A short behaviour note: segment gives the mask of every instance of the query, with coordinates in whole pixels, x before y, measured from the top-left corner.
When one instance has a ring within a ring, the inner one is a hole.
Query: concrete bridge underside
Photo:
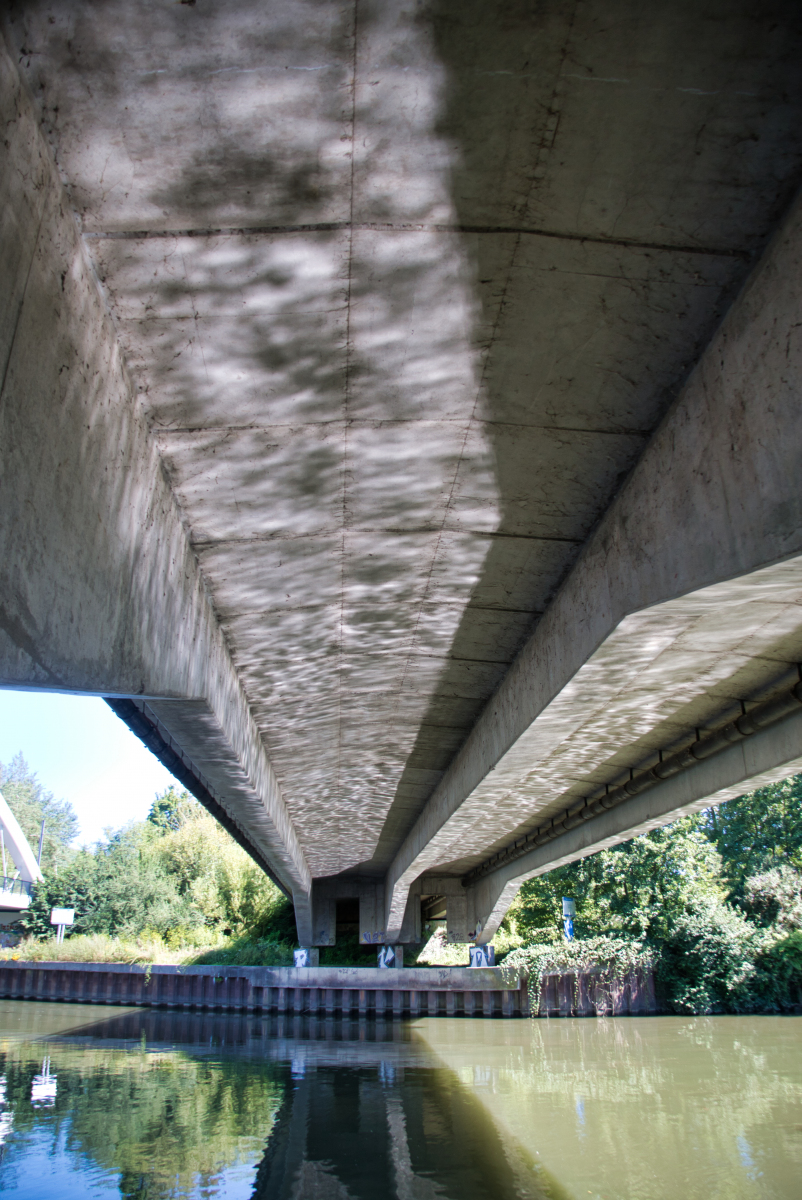
[[[334,941],[337,902],[358,899],[362,940],[415,941],[422,896],[446,896],[450,938],[489,940],[522,879],[802,767],[802,488],[802,209],[802,10],[789,0],[655,0],[374,3],[364,1],[31,3],[8,6],[2,57],[0,388],[0,686],[101,694],[223,821],[294,900],[302,942],[321,946]]]

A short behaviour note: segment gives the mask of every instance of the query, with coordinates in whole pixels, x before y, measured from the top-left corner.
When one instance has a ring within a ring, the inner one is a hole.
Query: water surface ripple
[[[20,1200],[76,1200],[80,1197],[128,1197],[138,1200],[458,1200],[794,1200],[802,1193],[802,1020],[793,1017],[625,1018],[614,1020],[495,1021],[440,1018],[388,1023],[191,1013],[0,1001],[0,1190]]]

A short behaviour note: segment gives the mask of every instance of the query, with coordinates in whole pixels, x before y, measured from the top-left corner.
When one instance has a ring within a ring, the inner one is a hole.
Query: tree
[[[789,866],[784,865],[747,878],[743,886],[743,894],[738,901],[738,906],[754,924],[762,928],[771,927],[785,934],[802,929],[802,874]]]
[[[785,865],[802,870],[802,775],[796,775],[710,809],[705,812],[706,831],[721,855],[726,878],[735,897],[742,895],[747,877]]]
[[[50,935],[49,915],[51,907],[74,907],[76,916],[73,932],[129,937],[152,931],[175,945],[225,933],[270,936],[276,920],[285,934],[287,900],[245,852],[204,808],[186,792],[173,787],[156,796],[146,822],[135,822],[100,841],[93,848],[74,851],[60,862],[58,871],[46,869],[44,882],[36,887],[33,902],[21,920],[25,930],[40,937]]]
[[[45,791],[35,773],[31,771],[23,755],[19,752],[8,765],[0,764],[0,789],[33,850],[37,852],[42,819],[46,821],[42,860],[42,871],[51,870],[65,862],[71,856],[70,844],[79,832],[78,819],[71,805],[65,800],[57,800],[52,792]]]
[[[204,813],[202,806],[185,790],[180,793],[174,785],[155,797],[146,820],[162,832],[175,831],[188,821],[195,819]]]
[[[766,942],[748,918],[727,904],[721,903],[706,908],[674,915],[661,942],[657,970],[658,985],[665,1000],[674,1011],[682,1013],[705,1013],[725,1011],[751,1011],[762,1006],[762,985],[756,978],[756,962]]]
[[[79,850],[57,873],[46,873],[44,883],[37,886],[32,904],[21,921],[28,932],[41,936],[50,935],[49,914],[52,906],[75,908],[74,933],[103,934],[133,937],[146,931],[152,931],[164,937],[179,929],[187,931],[204,925],[203,915],[189,899],[181,896],[175,882],[148,854],[143,822],[124,828],[89,850]]]
[[[259,932],[265,929],[285,902],[282,894],[248,855],[204,808],[186,793],[180,794],[171,789],[156,798],[148,819],[151,829],[144,851],[174,883],[180,896],[190,901],[203,915],[207,925],[221,929],[225,933]]]
[[[722,903],[726,892],[720,856],[707,837],[702,816],[689,816],[616,847],[602,851],[525,883],[508,914],[508,924],[526,941],[548,941],[562,936],[562,896],[575,898],[577,909],[575,928],[578,937],[590,937],[606,933],[625,933],[638,938],[664,936],[673,917]]]

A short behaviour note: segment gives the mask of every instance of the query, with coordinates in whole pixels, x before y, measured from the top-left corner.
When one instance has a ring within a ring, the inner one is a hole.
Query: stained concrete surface
[[[237,679],[309,872],[318,878],[346,871],[380,880],[420,822],[477,722],[673,401],[792,200],[802,169],[799,10],[792,4],[565,4],[332,4],[307,2],[170,5],[139,3],[12,4],[6,28],[104,295],[131,382]],[[535,796],[527,742],[510,793],[453,791],[455,811],[468,799],[456,841],[445,829],[425,863],[460,871],[553,806],[719,711],[734,697],[767,685],[796,656],[796,626],[773,614],[764,636],[744,607],[717,657],[691,649],[659,684],[631,672],[591,720],[582,708]],[[640,655],[638,632],[627,625],[599,671],[605,679]],[[476,760],[479,781],[510,742],[511,722]],[[681,583],[652,599],[636,587],[620,616],[697,585]],[[81,688],[104,673],[78,670],[62,683]],[[768,561],[746,550],[737,570],[749,572]],[[83,646],[71,652],[76,665],[103,653]],[[127,691],[110,668],[102,689]],[[681,540],[695,538],[692,516],[675,535]],[[58,575],[68,611],[70,567]],[[599,649],[591,637],[574,670]],[[192,749],[200,771],[204,737]]]
[[[6,239],[2,245],[8,302],[2,321],[0,444],[2,448],[0,547],[0,677],[6,686],[125,695],[156,694],[170,710],[174,729],[187,717],[194,737],[203,741],[202,771],[244,828],[253,847],[297,898],[301,914],[311,877],[275,777],[235,673],[153,441],[135,403],[117,339],[52,164],[41,146],[31,105],[7,55],[0,56],[0,98],[7,168],[0,173]],[[184,738],[183,751],[193,752],[192,738]]]

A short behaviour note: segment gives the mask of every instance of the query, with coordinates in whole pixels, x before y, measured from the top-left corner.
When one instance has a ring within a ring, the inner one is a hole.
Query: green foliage
[[[171,946],[154,930],[146,930],[134,937],[112,936],[105,934],[71,934],[59,945],[52,937],[40,940],[34,937],[27,938],[11,951],[9,956],[14,960],[29,961],[61,961],[103,963],[109,962],[135,964],[156,963],[176,965],[196,960],[198,946],[188,948],[186,943],[179,947]],[[208,934],[203,940],[207,944],[210,939]]]
[[[227,940],[224,945],[207,950],[195,956],[183,958],[185,963],[212,965],[287,966],[293,966],[293,946],[291,942],[278,942],[244,936]]]
[[[319,961],[321,966],[328,966],[332,965],[369,967],[376,966],[379,947],[375,944],[360,944],[357,932],[338,934],[335,946],[320,948]]]
[[[786,865],[747,878],[744,882],[738,905],[754,923],[761,927],[775,927],[778,932],[788,932],[802,928],[802,874]]]
[[[506,927],[528,942],[541,944],[562,938],[562,896],[574,897],[577,905],[575,928],[578,939],[610,933],[626,934],[635,939],[663,937],[674,914],[721,902],[725,893],[720,857],[706,836],[703,816],[691,816],[632,840],[526,882],[509,911]]]
[[[761,935],[743,915],[726,904],[718,904],[693,912],[676,914],[660,944],[657,971],[657,983],[666,1003],[677,1013],[707,1013],[727,1011],[750,1011],[761,1005],[755,989],[755,961],[764,944]]]
[[[787,936],[765,946],[756,959],[755,982],[755,994],[762,1010],[785,1011],[802,1006],[802,930],[796,929]]]
[[[46,821],[41,868],[46,871],[57,867],[69,857],[71,844],[79,832],[78,820],[72,807],[67,801],[57,800],[51,792],[47,792],[34,773],[30,769],[23,755],[19,752],[8,765],[0,764],[0,790],[15,816],[33,851],[37,853],[42,819]]]
[[[89,848],[65,853],[46,874],[21,922],[27,933],[40,938],[53,935],[48,916],[53,906],[75,908],[76,918],[71,935],[102,935],[127,942],[142,937],[159,940],[165,948],[209,946],[225,935],[248,936],[288,946],[296,940],[293,907],[243,850],[189,794],[172,788],[156,797],[147,821],[131,824]],[[9,802],[16,816],[17,793],[10,792]]]
[[[240,935],[246,931],[256,937],[265,936],[277,925],[289,935],[286,899],[247,854],[203,808],[186,793],[175,796],[165,793],[154,804],[146,828],[146,854],[162,876],[172,881],[182,899],[205,925],[219,929],[222,933]],[[291,937],[295,937],[293,920]],[[156,812],[158,820],[150,820]]]
[[[175,785],[155,797],[147,818],[147,822],[153,825],[162,833],[178,830],[186,821],[194,819],[202,813],[201,805],[187,791],[179,792]]]
[[[543,977],[549,973],[580,972],[597,969],[608,983],[622,979],[629,970],[648,969],[654,967],[655,953],[649,945],[626,937],[603,936],[524,947],[513,950],[504,958],[504,966],[518,969],[528,974],[528,990],[533,1013],[538,1011]]]
[[[417,948],[410,948],[411,952],[405,949],[404,962],[405,966],[467,966],[469,962],[469,948],[467,943],[448,942],[445,929],[441,927],[435,929],[427,941]],[[498,954],[498,944],[496,939],[497,952]]]
[[[741,896],[747,878],[784,865],[802,870],[802,774],[762,788],[709,810],[705,814],[707,832],[721,855],[725,876],[735,896]]]
[[[718,810],[690,817],[524,883],[502,926],[507,938],[527,944],[504,957],[505,965],[526,965],[534,972],[575,967],[580,960],[620,974],[641,953],[651,957],[664,1006],[681,1013],[784,1011],[802,1003],[802,874],[798,869],[802,828],[802,776],[723,804]],[[568,947],[562,937],[562,896],[576,899],[576,940]]]
[[[90,850],[80,850],[56,873],[46,872],[44,883],[36,887],[33,902],[21,921],[27,932],[42,936],[53,933],[49,921],[50,909],[55,906],[75,908],[74,933],[98,933],[131,937],[149,927],[164,937],[177,926],[193,927],[203,923],[203,914],[181,893],[176,880],[160,869],[158,861],[151,855],[141,826],[133,825],[125,828]]]
[[[618,977],[635,968],[648,968],[654,965],[654,950],[646,944],[627,938],[616,938],[602,935],[594,938],[578,939],[516,949],[509,953],[505,959],[505,966],[524,968],[533,973],[540,979],[544,974],[563,971],[584,971],[596,966]]]
[[[220,1171],[241,1161],[243,1145],[265,1143],[285,1095],[285,1085],[273,1063],[222,1059],[210,1062],[181,1052],[161,1053],[110,1048],[101,1043],[77,1048],[50,1042],[47,1047],[50,1069],[59,1081],[53,1108],[34,1108],[30,1101],[33,1078],[43,1069],[39,1045],[7,1045],[0,1055],[0,1069],[5,1082],[5,1108],[12,1117],[15,1132],[23,1138],[35,1136],[45,1155],[67,1140],[73,1152],[115,1175],[120,1197],[142,1200],[167,1200],[219,1194]],[[54,1180],[54,1195],[62,1190]]]

